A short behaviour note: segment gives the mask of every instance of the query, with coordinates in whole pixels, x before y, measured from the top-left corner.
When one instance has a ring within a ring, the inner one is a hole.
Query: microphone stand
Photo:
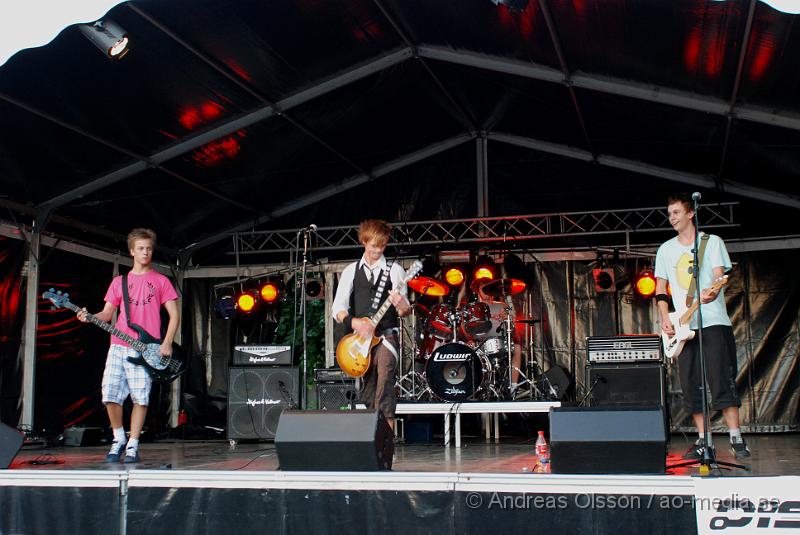
[[[699,253],[700,227],[698,214],[699,208],[699,196],[692,195],[693,205],[695,230],[694,239],[692,273],[695,283],[695,298],[698,302],[697,313],[697,339],[701,381],[701,403],[704,429],[702,450],[700,459],[681,462],[668,466],[667,469],[698,464],[701,475],[706,475],[713,469],[717,470],[721,468],[732,468],[748,469],[744,465],[723,461],[718,461],[713,447],[707,391],[708,387],[707,371],[703,345],[703,325],[701,295]]]
[[[303,235],[303,253],[300,288],[299,296],[300,302],[300,311],[302,318],[302,343],[303,347],[302,362],[302,380],[300,392],[301,392],[301,410],[307,410],[307,364],[308,360],[307,353],[308,342],[307,337],[307,309],[305,293],[308,259],[309,239],[310,228],[302,229]]]

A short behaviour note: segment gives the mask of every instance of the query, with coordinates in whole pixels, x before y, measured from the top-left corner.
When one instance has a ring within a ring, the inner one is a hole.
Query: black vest
[[[351,314],[355,317],[369,317],[371,311],[372,301],[377,290],[378,282],[371,284],[362,266],[357,263],[356,266],[353,284],[353,291],[351,295]],[[386,329],[398,327],[398,315],[396,309],[391,305],[376,328],[375,333],[379,334]],[[390,275],[387,279],[382,297],[381,304],[388,298],[389,292],[393,287]]]

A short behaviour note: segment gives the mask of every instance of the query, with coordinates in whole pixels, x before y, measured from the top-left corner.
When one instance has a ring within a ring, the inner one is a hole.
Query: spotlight
[[[611,268],[596,268],[592,270],[592,275],[596,292],[600,293],[603,292],[615,292],[615,279],[614,270]]]
[[[232,295],[225,295],[217,300],[214,307],[215,313],[222,319],[228,320],[232,318],[235,312],[236,307],[236,303]]]
[[[484,255],[477,258],[473,274],[473,281],[482,280],[492,280],[495,278],[496,266],[493,260],[488,256]]]
[[[268,280],[261,284],[258,292],[262,300],[270,304],[283,301],[286,295],[286,286],[282,279],[277,278]]]
[[[245,313],[249,313],[253,311],[255,307],[256,303],[256,297],[252,293],[246,292],[239,295],[236,301],[236,308],[240,311]]]
[[[636,276],[634,283],[634,288],[638,296],[645,298],[650,298],[655,294],[656,286],[656,280],[652,269],[645,269]]]
[[[305,296],[306,300],[318,300],[324,298],[324,286],[321,280],[315,278],[311,278],[306,281],[305,288]]]
[[[463,271],[456,267],[451,267],[446,271],[444,276],[445,280],[449,285],[454,287],[461,285],[464,281],[465,277]]]
[[[125,31],[114,22],[98,20],[92,24],[87,24],[79,25],[80,31],[98,48],[112,60],[118,60],[125,56],[129,51],[129,40]]]

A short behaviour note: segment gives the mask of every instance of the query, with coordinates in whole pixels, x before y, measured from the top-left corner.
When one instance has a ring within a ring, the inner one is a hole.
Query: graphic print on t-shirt
[[[147,295],[140,300],[134,298],[131,294],[134,288],[133,283],[128,282],[129,298],[129,304],[132,305],[137,306],[150,304],[155,296],[155,287],[153,283],[148,281],[146,282],[147,290]]]
[[[678,285],[685,290],[689,288],[693,274],[693,256],[688,252],[684,252],[679,258],[675,268]]]

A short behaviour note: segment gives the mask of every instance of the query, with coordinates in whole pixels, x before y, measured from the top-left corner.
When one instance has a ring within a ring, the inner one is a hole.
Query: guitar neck
[[[699,304],[696,299],[691,306],[680,316],[680,321],[681,325],[688,324],[691,320],[693,314],[698,308]]]
[[[102,320],[91,314],[87,313],[86,317],[90,322],[106,331],[129,344],[134,349],[140,352],[144,352],[147,348],[146,344],[137,339],[132,337],[116,328],[109,323]],[[82,309],[70,302],[65,302],[63,306],[77,313]]]

